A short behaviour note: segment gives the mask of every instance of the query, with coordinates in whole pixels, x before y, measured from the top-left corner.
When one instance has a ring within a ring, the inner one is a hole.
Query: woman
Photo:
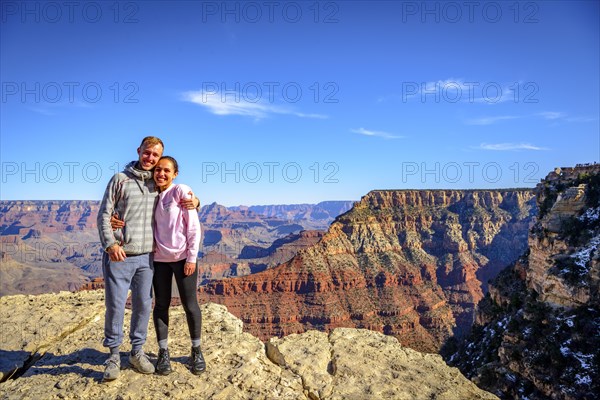
[[[162,156],[154,169],[154,180],[160,192],[154,215],[155,229],[154,275],[153,282],[155,294],[155,306],[153,312],[153,317],[159,348],[159,353],[156,368],[157,374],[166,375],[172,372],[168,348],[169,309],[171,298],[171,283],[174,275],[186,317],[192,343],[190,364],[192,373],[198,375],[205,371],[206,365],[200,348],[201,338],[201,313],[197,299],[197,282],[198,272],[196,266],[196,260],[199,247],[201,232],[198,215],[195,210],[187,210],[179,204],[181,199],[187,197],[191,189],[185,185],[172,183],[178,173],[178,165],[174,157]]]

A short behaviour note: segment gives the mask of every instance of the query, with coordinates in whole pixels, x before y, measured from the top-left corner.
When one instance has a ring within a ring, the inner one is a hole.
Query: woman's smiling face
[[[178,174],[173,164],[170,160],[166,159],[159,160],[154,169],[154,179],[156,184],[161,191],[165,190],[172,184],[173,180]]]

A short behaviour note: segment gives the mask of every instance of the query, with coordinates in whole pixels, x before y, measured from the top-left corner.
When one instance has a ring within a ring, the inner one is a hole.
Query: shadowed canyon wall
[[[449,340],[442,352],[450,364],[458,367],[481,387],[491,391],[507,399],[596,399],[600,390],[600,251],[600,163],[569,168],[558,168],[537,185],[536,191],[539,214],[529,233],[528,248],[515,264],[503,271],[490,285],[489,294],[479,303],[476,324],[464,340]]]

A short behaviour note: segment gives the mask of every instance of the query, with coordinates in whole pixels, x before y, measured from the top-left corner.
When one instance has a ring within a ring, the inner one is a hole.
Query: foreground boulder
[[[183,309],[175,306],[171,311],[170,349],[174,371],[170,376],[142,375],[129,368],[125,352],[129,350],[128,343],[122,346],[122,373],[117,381],[102,383],[103,364],[107,352],[102,346],[104,316],[103,291],[88,292],[51,294],[36,296],[7,296],[0,299],[0,324],[2,331],[0,338],[0,369],[3,374],[0,386],[0,398],[7,399],[74,399],[95,398],[118,399],[150,399],[159,397],[213,399],[494,399],[494,395],[480,390],[456,369],[448,367],[438,355],[420,353],[401,346],[395,338],[367,330],[339,328],[328,334],[314,331],[272,340],[265,345],[259,339],[242,331],[242,322],[228,312],[224,306],[209,303],[202,306],[203,318],[203,348],[208,370],[200,377],[192,375],[186,365],[190,349],[189,337]],[[157,351],[155,333],[151,327],[145,351],[155,358]],[[130,310],[126,310],[125,333],[129,330]]]

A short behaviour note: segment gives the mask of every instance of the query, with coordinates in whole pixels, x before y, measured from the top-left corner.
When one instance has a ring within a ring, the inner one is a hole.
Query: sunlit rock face
[[[311,329],[329,331],[338,327],[367,328],[397,337],[402,344],[423,351],[436,352],[447,336],[467,330],[473,322],[475,306],[487,291],[487,281],[518,258],[526,248],[528,227],[536,210],[533,190],[390,190],[369,192],[350,210],[336,219],[318,243],[300,251],[291,260],[269,270],[241,278],[218,280],[200,288],[199,299],[225,304],[232,313],[242,319],[248,331],[265,340],[272,336],[283,336]]]

